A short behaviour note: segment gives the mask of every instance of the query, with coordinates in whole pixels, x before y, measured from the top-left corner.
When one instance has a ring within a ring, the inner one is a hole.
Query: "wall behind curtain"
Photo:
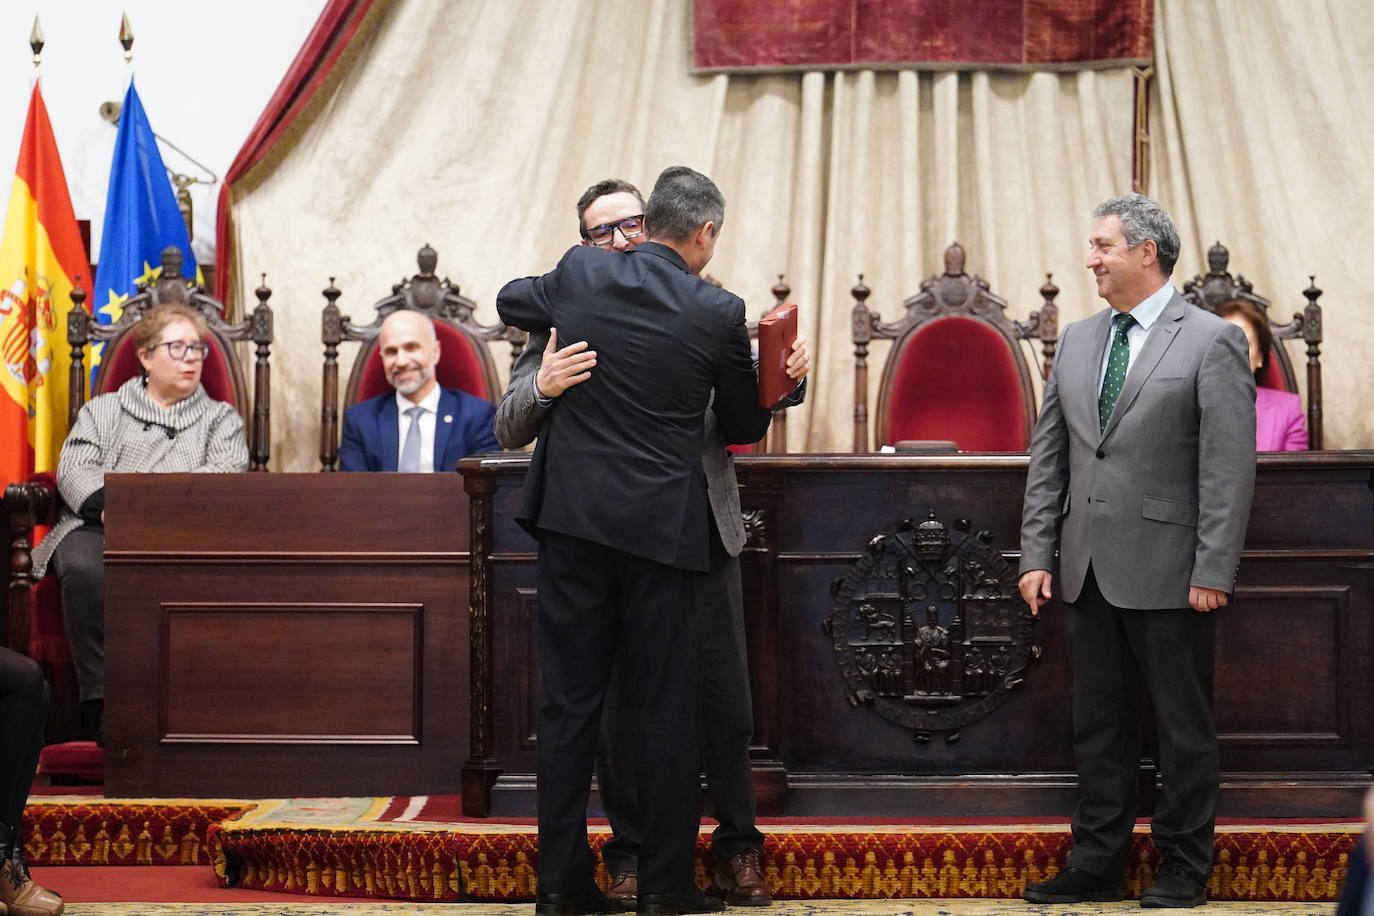
[[[873,293],[869,301],[890,322],[924,277],[942,268],[942,250],[956,239],[966,248],[968,272],[983,275],[1019,320],[1039,304],[1038,286],[1053,271],[1064,322],[1100,308],[1082,264],[1092,205],[1130,185],[1132,81],[1127,70],[1022,74],[885,72],[699,77],[689,76],[689,5],[676,0],[621,4],[535,0],[516,2],[402,0],[390,11],[367,52],[281,163],[233,189],[244,302],[265,270],[277,310],[272,467],[285,471],[318,468],[321,290],[335,276],[343,310],[357,321],[371,320],[370,304],[415,270],[415,250],[429,242],[440,252],[439,268],[480,304],[479,319],[495,322],[494,297],[506,279],[547,270],[577,237],[573,203],[584,188],[604,176],[625,177],[648,191],[660,168],[681,162],[712,175],[728,199],[724,235],[708,273],[745,298],[752,316],[768,307],[777,273],[786,273],[817,360],[811,396],[788,423],[792,451],[849,451],[852,435],[851,287],[861,271]],[[1330,442],[1349,442],[1334,409],[1328,412]],[[1186,245],[1179,280],[1203,268]],[[872,399],[887,344],[874,344]]]

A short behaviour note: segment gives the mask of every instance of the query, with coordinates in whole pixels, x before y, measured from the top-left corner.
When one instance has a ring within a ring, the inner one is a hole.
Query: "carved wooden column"
[[[741,558],[741,573],[754,588],[744,587],[751,600],[744,607],[749,675],[754,716],[754,733],[749,750],[758,815],[785,816],[789,776],[778,752],[783,733],[781,685],[789,682],[790,675],[782,669],[790,660],[769,649],[781,644],[782,613],[778,597],[778,521],[783,492],[782,469],[753,467],[746,457],[738,466],[746,541]]]
[[[85,347],[89,338],[89,327],[91,317],[84,307],[86,294],[78,284],[71,293],[72,307],[67,316],[67,337],[71,352],[69,375],[68,402],[68,429],[73,426],[84,402],[84,395],[86,388],[84,357]]]
[[[461,770],[462,809],[465,816],[486,818],[491,812],[491,789],[503,769],[494,755],[494,713],[492,701],[494,647],[491,626],[491,609],[488,601],[491,566],[494,477],[464,475],[464,487],[469,496],[470,526],[469,628],[470,738],[470,755]]]
[[[334,285],[334,277],[330,277],[329,287],[322,292],[328,302],[322,311],[322,339],[325,349],[322,383],[322,400],[320,454],[323,471],[335,471],[338,457],[338,345],[343,338],[341,314],[336,302],[341,293]]]
[[[1041,308],[1030,316],[1031,322],[1030,326],[1031,334],[1040,341],[1043,355],[1042,366],[1042,379],[1048,379],[1053,365],[1057,343],[1058,331],[1058,308],[1055,300],[1060,290],[1052,281],[1052,273],[1047,273],[1045,282],[1039,290],[1043,300]]]
[[[1309,288],[1302,292],[1308,303],[1303,312],[1303,338],[1307,345],[1307,368],[1309,449],[1314,450],[1324,450],[1322,405],[1322,388],[1320,354],[1320,345],[1322,341],[1322,310],[1317,301],[1323,291],[1315,286],[1315,275],[1309,275]]]
[[[30,589],[33,584],[31,551],[33,530],[39,519],[46,515],[51,499],[49,492],[43,487],[27,483],[12,483],[6,489],[4,495],[5,508],[9,511],[9,521],[11,528],[11,566],[8,589],[7,618],[0,627],[0,634],[5,640],[5,645],[15,651],[28,655],[30,639]]]
[[[782,454],[788,452],[787,429],[787,408],[772,411],[772,419],[764,451],[770,454]],[[785,283],[783,274],[779,274],[777,283],[773,286],[771,291],[775,300],[775,307],[783,305],[786,301],[791,292],[790,286]]]
[[[267,303],[272,291],[265,284],[265,273],[261,284],[254,293],[259,301],[252,314],[250,337],[256,345],[252,448],[250,470],[265,470],[270,452],[270,348],[273,337],[273,314]]]
[[[866,300],[872,291],[863,282],[863,274],[859,274],[857,283],[851,291],[856,303],[852,311],[852,337],[855,348],[855,391],[853,452],[860,453],[868,451],[868,369],[867,362],[868,344],[872,337],[874,317],[866,305]]]

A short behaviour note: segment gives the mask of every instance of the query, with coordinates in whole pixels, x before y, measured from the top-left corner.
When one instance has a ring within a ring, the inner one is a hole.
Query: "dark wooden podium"
[[[457,793],[461,755],[467,744],[468,502],[457,474],[328,474],[148,475],[107,475],[106,544],[106,704],[105,793],[112,796],[322,796]]]
[[[875,455],[746,456],[737,462],[750,541],[742,558],[755,718],[755,773],[761,813],[797,815],[1068,815],[1075,796],[1064,608],[1052,602],[1030,630],[1038,654],[995,708],[955,731],[925,735],[880,716],[842,676],[843,646],[825,629],[836,613],[837,596],[875,537],[897,533],[904,520],[934,517],[952,529],[966,519],[969,545],[987,533],[983,570],[1005,559],[1015,568],[1026,463],[1024,455],[885,456]],[[1369,781],[1374,748],[1374,452],[1268,454],[1259,459],[1259,475],[1235,605],[1224,610],[1218,631],[1216,705],[1223,771],[1219,813],[1225,816],[1352,816]],[[532,814],[534,803],[534,714],[539,684],[533,636],[535,542],[512,522],[528,458],[504,456],[468,460],[459,465],[472,502],[471,752],[463,768],[463,805],[468,815]],[[1142,760],[1142,799],[1147,806],[1154,784],[1153,762]]]

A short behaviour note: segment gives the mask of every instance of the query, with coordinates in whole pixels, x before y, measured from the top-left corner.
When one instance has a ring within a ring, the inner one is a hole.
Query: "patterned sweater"
[[[102,489],[106,472],[139,473],[239,472],[247,470],[249,459],[242,419],[231,405],[210,399],[202,388],[168,408],[163,408],[148,397],[143,379],[138,376],[124,383],[117,391],[96,397],[84,405],[61,450],[56,477],[61,502],[57,523],[33,551],[34,576],[43,577],[54,552],[66,534],[84,524],[78,511],[88,499]]]

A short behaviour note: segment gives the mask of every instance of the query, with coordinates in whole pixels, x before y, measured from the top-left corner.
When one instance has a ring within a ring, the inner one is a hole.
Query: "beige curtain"
[[[1363,403],[1368,355],[1374,347],[1374,325],[1369,320],[1374,284],[1368,248],[1371,235],[1370,201],[1374,199],[1374,129],[1365,74],[1374,51],[1374,17],[1366,0],[1255,3],[1250,0],[1172,0],[1157,7],[1153,193],[1173,213],[1185,242],[1176,281],[1206,272],[1206,249],[1219,239],[1231,252],[1230,270],[1253,282],[1255,291],[1273,301],[1273,319],[1283,323],[1307,303],[1301,294],[1315,273],[1324,312],[1323,377],[1326,448],[1374,448],[1374,415]],[[1300,342],[1288,342],[1288,354],[1305,386],[1306,347]]]
[[[495,322],[494,298],[505,280],[547,270],[576,238],[574,201],[586,186],[606,176],[627,177],[647,191],[661,168],[682,162],[713,176],[728,199],[724,235],[708,273],[745,298],[753,316],[768,308],[778,273],[785,274],[817,360],[810,397],[788,422],[791,451],[849,451],[853,426],[852,288],[860,272],[873,293],[868,303],[891,322],[924,277],[941,269],[943,249],[956,239],[966,248],[968,272],[982,275],[1019,320],[1037,306],[1045,273],[1053,271],[1064,322],[1101,308],[1082,264],[1092,205],[1130,186],[1133,84],[1128,70],[1033,74],[874,72],[691,77],[689,4],[679,0],[610,3],[587,0],[398,0],[335,93],[286,153],[235,191],[233,203],[243,302],[266,270],[277,314],[272,468],[297,471],[318,468],[321,289],[335,276],[344,312],[360,322],[372,319],[370,304],[415,270],[415,251],[427,242],[440,252],[440,269],[480,304],[479,319]],[[1176,208],[1186,240],[1179,278],[1203,269],[1199,231],[1226,236],[1238,266],[1250,245],[1271,262],[1312,211],[1295,199],[1292,220],[1244,235],[1224,193],[1207,206],[1183,177],[1198,172],[1191,137],[1185,157],[1178,126],[1196,120],[1161,101],[1156,115],[1156,173],[1166,205]],[[1180,92],[1183,54],[1200,81],[1215,44],[1199,36],[1194,49],[1161,57],[1161,94]],[[1335,379],[1327,384],[1329,440],[1340,448],[1357,439]],[[1353,302],[1333,262],[1327,287],[1331,304]],[[1222,231],[1196,225],[1216,207],[1236,221]],[[874,344],[872,400],[887,345]],[[1274,166],[1292,170],[1293,160],[1274,155]],[[1255,136],[1271,143],[1270,131],[1254,124]],[[1172,41],[1167,14],[1158,31]],[[1357,234],[1347,225],[1345,253]]]

